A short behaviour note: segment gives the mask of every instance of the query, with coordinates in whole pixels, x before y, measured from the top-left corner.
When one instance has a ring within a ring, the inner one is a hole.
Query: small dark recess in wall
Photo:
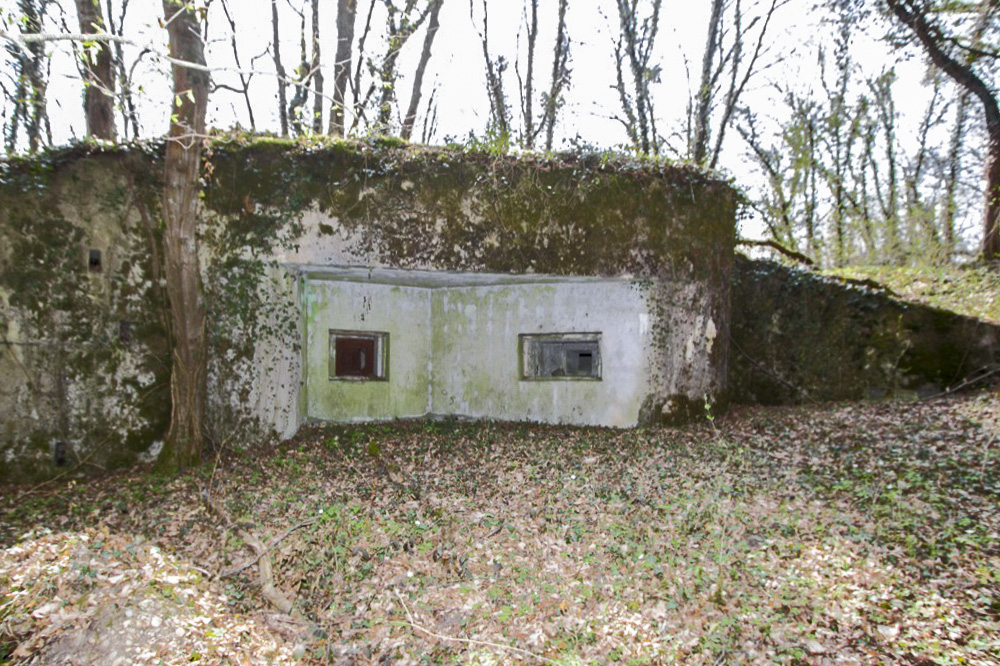
[[[55,466],[60,468],[68,466],[67,449],[67,444],[63,441],[58,441],[54,443],[53,452],[53,461]]]

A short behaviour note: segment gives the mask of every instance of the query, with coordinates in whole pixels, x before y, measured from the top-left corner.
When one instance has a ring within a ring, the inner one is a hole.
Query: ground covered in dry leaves
[[[296,440],[262,451],[223,450],[217,461],[178,479],[158,479],[141,470],[84,484],[5,489],[0,504],[0,663],[245,664],[255,663],[418,664],[556,663],[561,664],[1000,664],[1000,395],[994,392],[915,403],[865,403],[784,408],[747,408],[683,429],[616,430],[485,423],[417,423],[306,429]],[[276,595],[292,601],[291,614],[280,613],[263,598],[259,568],[270,563]],[[267,550],[261,561],[248,541]]]

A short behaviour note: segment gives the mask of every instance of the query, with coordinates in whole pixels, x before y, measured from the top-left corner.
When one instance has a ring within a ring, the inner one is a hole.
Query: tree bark
[[[83,48],[85,93],[84,105],[88,137],[111,141],[115,139],[114,94],[115,86],[112,65],[111,44],[106,42]],[[106,28],[99,0],[75,0],[81,32],[85,34],[104,33]]]
[[[1000,221],[1000,109],[995,94],[975,72],[971,65],[962,63],[947,53],[943,45],[945,38],[927,19],[920,9],[910,0],[886,0],[890,11],[917,37],[933,64],[943,71],[965,90],[979,99],[983,107],[987,134],[987,153],[985,163],[985,184],[983,217],[982,221],[983,235],[981,246],[981,255],[984,260],[991,261],[1000,257],[1000,231],[997,226]]]
[[[357,0],[338,0],[337,11],[337,44],[334,67],[334,84],[333,99],[329,121],[328,134],[342,138],[345,134],[345,101],[352,68],[352,53],[354,37],[354,29],[357,7]]]
[[[204,136],[209,80],[208,72],[174,63],[172,67],[174,100],[165,158],[162,210],[164,226],[164,250],[166,287],[170,305],[172,342],[171,421],[166,444],[160,458],[160,466],[172,471],[179,471],[200,461],[206,389],[207,362],[205,306],[203,302],[197,233],[201,144]],[[205,63],[204,49],[196,13],[179,0],[163,0],[163,9],[172,57],[203,67]]]

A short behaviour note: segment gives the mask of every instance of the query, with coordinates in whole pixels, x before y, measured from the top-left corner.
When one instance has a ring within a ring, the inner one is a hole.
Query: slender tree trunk
[[[655,117],[650,89],[652,84],[659,81],[659,69],[649,67],[658,27],[662,0],[653,0],[649,16],[641,21],[637,14],[638,0],[617,0],[616,4],[618,11],[621,33],[616,45],[617,86],[623,109],[627,117],[626,128],[637,150],[646,155],[659,153],[659,140],[655,126]],[[625,87],[622,69],[622,60],[627,62],[633,85],[634,95],[630,97]]]
[[[286,90],[286,72],[283,66],[280,53],[279,20],[277,6],[278,0],[271,0],[272,43],[274,64],[277,77],[279,104],[279,113],[281,132],[282,137],[288,135],[287,95]]]
[[[947,257],[950,260],[954,253],[957,239],[955,222],[957,207],[956,201],[968,110],[969,93],[963,92],[960,97],[949,147],[947,162],[947,172],[945,178],[945,197],[942,214],[943,218],[941,223]]]
[[[1000,258],[1000,232],[997,227],[1000,222],[1000,125],[989,126],[988,150],[986,162],[986,199],[983,223],[983,236],[981,251],[984,260],[993,261]]]
[[[15,96],[10,128],[6,138],[8,152],[13,151],[17,143],[20,125],[23,120],[29,152],[36,153],[44,142],[43,132],[48,124],[46,99],[47,83],[44,67],[46,61],[44,43],[34,42],[27,45],[25,51],[17,50],[14,55],[16,62],[17,80]],[[42,19],[45,14],[47,1],[19,0],[18,5],[22,18],[21,32],[31,34],[42,33]]]
[[[132,139],[137,139],[139,135],[139,129],[138,116],[131,90],[130,76],[125,61],[124,49],[121,42],[115,42],[115,56],[114,61],[116,66],[119,91],[119,104],[122,116],[122,137],[128,137],[130,127]],[[113,0],[107,0],[107,21],[111,34],[121,36],[129,1],[124,0],[117,24],[115,23],[114,14]]]
[[[445,0],[431,0],[432,6],[427,31],[425,35],[421,55],[415,72],[412,93],[408,109],[402,126],[401,137],[408,141],[411,137],[422,93],[423,80],[431,54],[432,45],[440,25],[439,14]]]
[[[521,86],[522,100],[522,112],[524,127],[522,146],[529,149],[534,147],[536,136],[534,125],[533,99],[534,95],[534,70],[535,50],[538,32],[538,0],[529,0],[531,13],[528,28],[528,44],[526,77]]]
[[[338,0],[337,11],[337,44],[334,67],[334,85],[333,100],[330,112],[328,134],[343,138],[346,130],[345,117],[345,101],[352,68],[352,53],[354,37],[354,29],[357,7],[357,0]]]
[[[494,60],[490,54],[488,43],[489,25],[487,0],[482,0],[483,14],[483,26],[480,38],[486,68],[488,97],[490,102],[490,114],[492,127],[504,141],[510,136],[510,120],[503,85],[503,77],[507,64],[502,56]],[[470,17],[473,13],[474,0],[470,0]]]
[[[319,0],[312,0],[312,65],[314,98],[312,128],[314,133],[321,134],[323,130],[323,85],[324,81],[321,66],[320,45],[319,10]]]
[[[718,50],[720,45],[719,36],[721,26],[724,0],[712,0],[712,8],[709,23],[707,40],[703,59],[700,85],[697,93],[691,153],[691,159],[695,164],[702,165],[707,161],[708,146],[710,141],[710,115],[714,84],[713,65],[718,55]]]
[[[202,297],[197,228],[198,218],[200,155],[205,129],[205,121],[210,74],[197,68],[174,64],[172,68],[174,103],[165,157],[162,211],[164,226],[164,248],[166,287],[170,305],[172,339],[171,424],[160,462],[167,469],[179,471],[200,461],[206,390],[207,363],[205,306]],[[180,0],[163,0],[164,19],[168,29],[171,57],[204,67],[205,59],[197,14]]]
[[[115,87],[112,66],[111,43],[100,43],[92,47],[83,49],[85,93],[84,105],[88,136],[105,140],[115,140],[114,98]],[[76,6],[82,34],[104,33],[106,28],[99,0],[76,0]]]
[[[569,0],[559,0],[557,32],[553,63],[550,91],[545,100],[545,107],[542,122],[546,130],[545,151],[551,151],[554,137],[554,128],[558,111],[562,104],[562,90],[570,81],[570,71],[568,66],[569,58],[570,41],[566,34],[566,14]]]

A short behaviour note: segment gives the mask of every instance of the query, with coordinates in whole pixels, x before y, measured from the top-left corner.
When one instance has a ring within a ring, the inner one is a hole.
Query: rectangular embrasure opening
[[[601,380],[600,333],[545,333],[543,334],[519,334],[519,357],[521,361],[521,380]]]
[[[329,330],[329,380],[375,381],[388,379],[388,333],[338,330]]]

